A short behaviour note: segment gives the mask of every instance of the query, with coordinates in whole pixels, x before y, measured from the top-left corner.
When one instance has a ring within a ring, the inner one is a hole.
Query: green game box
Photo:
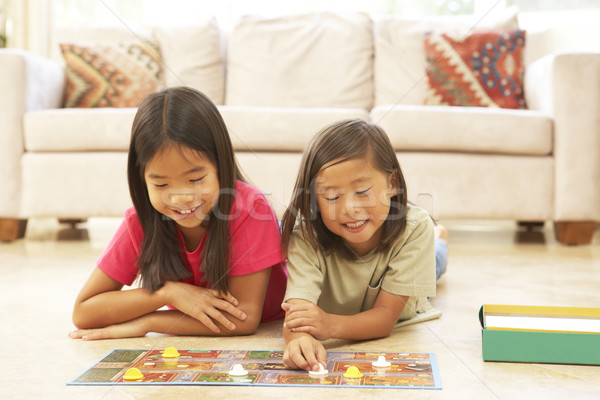
[[[483,305],[480,310],[479,317],[482,329],[482,356],[485,361],[492,361],[600,365],[600,331],[600,308],[576,307],[517,306],[506,305]]]

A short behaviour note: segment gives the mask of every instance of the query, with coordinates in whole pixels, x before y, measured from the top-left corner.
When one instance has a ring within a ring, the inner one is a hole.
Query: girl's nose
[[[169,196],[169,202],[173,204],[185,204],[190,203],[194,201],[195,195],[192,193],[171,193],[167,196]]]
[[[350,216],[354,216],[360,211],[362,207],[359,201],[356,201],[356,199],[352,199],[350,196],[347,201],[345,203],[344,212],[348,215]]]

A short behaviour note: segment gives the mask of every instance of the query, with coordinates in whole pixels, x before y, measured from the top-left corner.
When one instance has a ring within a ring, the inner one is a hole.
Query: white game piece
[[[319,371],[308,371],[310,375],[324,375],[328,374],[328,370],[321,364],[319,364]]]
[[[248,375],[248,371],[244,369],[242,365],[237,363],[233,365],[233,366],[229,372],[229,375],[232,376],[244,376]]]
[[[372,365],[375,367],[387,367],[391,366],[391,363],[387,361],[386,360],[384,356],[379,356],[377,360],[377,361],[372,362]]]

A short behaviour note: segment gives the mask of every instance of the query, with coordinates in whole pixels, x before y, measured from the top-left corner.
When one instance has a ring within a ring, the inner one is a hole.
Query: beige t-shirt
[[[285,300],[294,298],[306,300],[315,303],[326,312],[339,315],[352,315],[372,308],[381,289],[393,294],[411,297],[398,320],[404,320],[412,318],[417,314],[417,307],[430,307],[425,297],[435,296],[436,289],[433,221],[427,212],[418,207],[409,205],[407,212],[407,224],[405,230],[386,253],[371,252],[354,261],[347,260],[335,253],[325,255],[322,251],[313,249],[309,242],[304,239],[298,226],[294,231],[288,252],[288,270],[289,274]]]

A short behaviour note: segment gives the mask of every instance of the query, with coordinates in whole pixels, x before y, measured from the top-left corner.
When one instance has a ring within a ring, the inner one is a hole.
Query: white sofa
[[[288,203],[304,146],[317,131],[338,119],[359,117],[380,124],[390,136],[407,179],[409,198],[440,219],[505,219],[519,221],[553,221],[561,243],[588,243],[600,217],[600,54],[544,54],[543,33],[527,35],[525,85],[527,109],[433,106],[424,106],[424,60],[422,38],[425,30],[512,29],[518,27],[517,15],[512,11],[477,23],[469,17],[443,17],[414,20],[397,17],[374,19],[362,14],[340,15],[327,13],[271,19],[244,17],[228,32],[223,32],[213,20],[182,28],[155,27],[144,32],[159,45],[165,66],[165,86],[185,84],[206,92],[219,107],[228,126],[240,164],[250,179],[268,195],[279,215]],[[16,50],[0,50],[0,240],[13,240],[23,234],[23,221],[33,217],[56,217],[62,219],[83,219],[96,216],[121,216],[130,203],[125,173],[129,136],[135,108],[62,108],[65,82],[64,63]],[[90,30],[64,34],[72,41],[137,39],[126,28],[114,30]]]

